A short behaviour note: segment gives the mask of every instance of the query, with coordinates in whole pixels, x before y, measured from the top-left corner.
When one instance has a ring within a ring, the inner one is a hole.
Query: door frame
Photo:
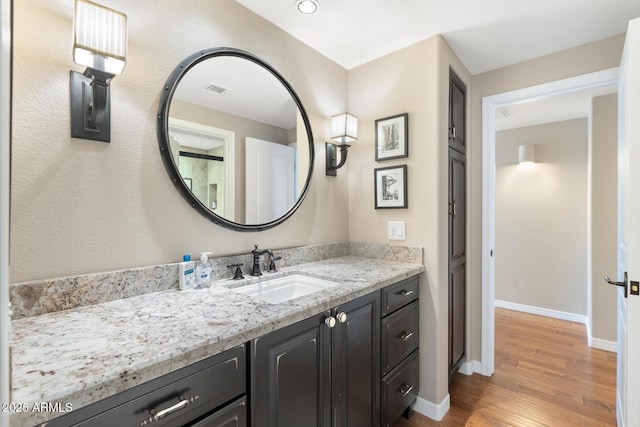
[[[495,336],[495,259],[493,252],[495,245],[495,179],[496,167],[495,150],[496,141],[495,116],[498,108],[542,99],[564,93],[568,93],[590,88],[618,83],[618,67],[608,69],[490,96],[483,97],[482,102],[482,242],[482,325],[480,374],[488,376],[494,373]]]
[[[235,157],[236,150],[235,145],[235,132],[211,126],[176,118],[169,117],[168,127],[170,132],[172,128],[200,134],[206,137],[210,137],[224,141],[224,161],[226,162],[225,173],[225,183],[224,188],[225,206],[221,216],[231,221],[236,221],[235,214],[236,200],[235,202],[236,186],[235,174],[237,167]],[[210,207],[209,203],[205,203],[209,209]]]
[[[10,319],[9,302],[9,256],[10,172],[10,157],[11,93],[11,39],[12,35],[11,22],[11,0],[1,0],[0,9],[1,30],[0,35],[0,402],[10,402],[10,377],[11,373],[9,341],[10,333],[10,321],[4,321]],[[9,414],[0,410],[0,426],[9,426]]]

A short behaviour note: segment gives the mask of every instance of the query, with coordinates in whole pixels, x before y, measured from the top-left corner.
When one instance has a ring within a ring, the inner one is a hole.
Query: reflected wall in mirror
[[[292,215],[299,206],[307,192],[312,171],[314,153],[311,129],[307,115],[297,95],[285,79],[269,65],[247,52],[229,48],[217,48],[195,53],[177,66],[165,85],[158,116],[158,142],[166,169],[178,189],[191,206],[215,223],[240,231],[258,231],[278,225]]]

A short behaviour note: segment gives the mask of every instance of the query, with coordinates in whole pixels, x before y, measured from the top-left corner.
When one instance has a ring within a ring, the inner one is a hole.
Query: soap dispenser
[[[200,262],[196,269],[196,288],[204,288],[209,286],[211,282],[212,270],[211,264],[208,260],[208,256],[212,252],[202,252],[200,258]]]

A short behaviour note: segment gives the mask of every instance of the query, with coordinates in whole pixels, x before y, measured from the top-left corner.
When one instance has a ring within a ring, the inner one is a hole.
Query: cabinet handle
[[[190,398],[186,399],[181,396],[179,402],[163,410],[156,412],[155,408],[149,411],[151,416],[143,421],[140,425],[143,426],[151,424],[164,418],[177,411],[181,410],[185,408],[199,398],[199,394]]]
[[[414,332],[410,332],[404,331],[399,335],[399,338],[403,341],[408,341],[414,334]]]
[[[403,297],[407,297],[413,294],[413,292],[412,290],[406,291],[408,290],[401,290],[403,291],[399,292],[399,295]]]
[[[413,389],[414,387],[415,386],[411,385],[404,384],[402,388],[398,391],[402,394],[403,397],[407,396]]]
[[[341,323],[345,323],[347,319],[347,315],[345,312],[341,312],[336,315],[337,320]]]
[[[336,323],[336,321],[335,317],[331,316],[328,316],[324,321],[327,327],[331,328],[335,327]]]

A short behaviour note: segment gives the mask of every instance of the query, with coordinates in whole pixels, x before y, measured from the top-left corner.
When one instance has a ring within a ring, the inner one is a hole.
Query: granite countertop
[[[260,277],[240,281],[224,280],[213,282],[211,288],[182,291],[169,290],[53,313],[19,319],[12,322],[12,402],[15,406],[10,419],[11,427],[33,426],[63,413],[32,410],[39,403],[58,404],[58,408],[79,408],[248,341],[276,329],[286,326],[403,279],[425,271],[423,265],[346,256],[281,269],[279,273],[266,273]],[[279,304],[268,304],[232,291],[228,288],[288,274],[293,272],[338,281],[338,286]],[[20,412],[19,407],[28,408],[27,412]]]

